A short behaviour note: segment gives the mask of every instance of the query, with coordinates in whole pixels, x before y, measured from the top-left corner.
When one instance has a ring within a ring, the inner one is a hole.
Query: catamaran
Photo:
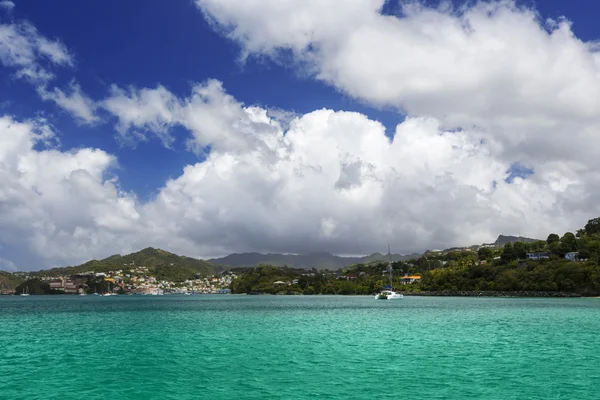
[[[19,295],[22,296],[30,296],[29,290],[27,285],[24,289],[24,291]]]
[[[399,299],[403,298],[403,295],[394,291],[393,290],[392,274],[393,274],[392,260],[391,253],[389,245],[388,246],[388,251],[390,260],[387,269],[389,276],[390,283],[389,288],[381,291],[375,296],[375,299],[382,300],[388,300]]]

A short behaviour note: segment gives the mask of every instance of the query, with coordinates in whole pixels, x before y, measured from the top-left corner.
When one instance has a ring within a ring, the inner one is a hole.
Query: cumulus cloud
[[[486,163],[503,166],[520,165],[535,172],[526,179],[508,179],[513,184],[505,186],[503,179],[498,176],[494,199],[504,192],[505,200],[488,208],[528,216],[530,222],[522,226],[546,226],[546,221],[571,220],[569,224],[555,223],[573,229],[582,223],[584,213],[592,217],[596,209],[591,199],[600,193],[595,172],[600,166],[596,155],[600,149],[597,133],[600,129],[600,56],[596,42],[585,42],[575,36],[567,19],[543,20],[535,10],[517,5],[512,1],[478,2],[456,8],[448,3],[434,9],[413,1],[402,4],[398,15],[382,15],[383,0],[347,1],[342,8],[336,1],[237,1],[196,0],[196,4],[215,28],[241,45],[243,58],[251,56],[269,57],[285,64],[292,54],[292,68],[301,68],[315,78],[323,81],[352,96],[375,106],[395,107],[411,119],[434,118],[442,131],[456,131],[470,143],[480,141],[487,150]],[[339,187],[351,182],[358,164],[351,160]],[[543,197],[544,185],[549,185],[551,190]],[[428,144],[425,136],[414,140]],[[440,150],[431,148],[433,155]]]
[[[44,100],[50,100],[55,102],[60,107],[74,116],[75,119],[80,122],[86,124],[91,124],[98,121],[99,119],[95,112],[97,107],[95,103],[91,98],[81,91],[80,85],[73,81],[69,84],[69,92],[65,92],[58,88],[48,91],[45,86],[39,86],[37,90],[40,97]]]
[[[511,164],[493,156],[501,146],[482,130],[443,130],[440,120],[430,117],[410,117],[397,126],[393,140],[389,140],[382,125],[361,114],[323,109],[292,118],[285,128],[263,108],[241,104],[225,92],[219,82],[211,81],[195,86],[188,98],[179,98],[163,88],[131,90],[128,99],[121,99],[133,108],[122,115],[139,116],[136,105],[144,112],[144,119],[121,119],[118,125],[150,130],[158,125],[163,133],[176,124],[189,128],[195,145],[212,147],[205,161],[185,167],[182,175],[167,182],[154,200],[143,207],[143,216],[170,234],[162,240],[188,254],[188,249],[195,249],[195,255],[216,255],[234,251],[253,251],[367,253],[390,241],[404,251],[473,243],[492,239],[500,232],[523,232],[535,237],[544,237],[550,229],[568,229],[574,222],[581,223],[595,206],[589,202],[594,189],[586,187],[582,174],[590,173],[575,164],[567,166],[552,162],[538,165],[534,179],[513,178],[510,184],[506,182]],[[133,101],[142,97],[165,100],[149,109],[146,102]]]
[[[278,59],[282,51],[292,52],[297,66],[307,69],[316,78],[326,82],[352,96],[377,106],[392,106],[411,116],[432,116],[439,119],[445,129],[477,127],[501,142],[496,154],[515,161],[537,160],[567,155],[572,159],[579,157],[581,146],[600,125],[597,111],[600,105],[600,56],[596,43],[583,42],[574,35],[567,19],[541,21],[535,10],[518,6],[512,1],[481,2],[455,9],[446,3],[439,8],[430,8],[411,1],[402,6],[401,15],[381,15],[384,0],[348,1],[341,8],[337,1],[236,1],[196,0],[197,4],[215,27],[242,46],[244,56],[257,55]]]
[[[16,23],[0,23],[0,63],[7,67],[15,68],[17,77],[23,78],[33,82],[45,82],[53,78],[53,74],[49,68],[53,66],[72,66],[74,62],[71,54],[62,42],[49,39],[40,34],[34,26],[27,22],[18,22]]]
[[[120,191],[117,185],[105,176],[116,163],[116,159],[102,150],[90,149],[63,152],[55,148],[46,146],[55,135],[44,122],[19,122],[5,115],[0,120],[0,216],[0,243],[15,249],[15,253],[34,254],[40,265],[20,265],[17,260],[11,260],[22,268],[46,267],[84,259],[98,253],[111,252],[118,240],[117,235],[131,227],[139,216],[135,209],[136,198]],[[35,150],[41,146],[45,150]]]

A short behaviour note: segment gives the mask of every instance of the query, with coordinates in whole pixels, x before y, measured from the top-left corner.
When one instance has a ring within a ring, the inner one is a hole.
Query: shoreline
[[[510,292],[502,291],[425,291],[421,292],[409,292],[401,293],[405,296],[422,296],[455,297],[512,297],[535,298],[539,297],[556,298],[580,298],[585,297],[592,298],[596,296],[584,296],[580,294],[567,292],[519,291]]]
[[[484,297],[491,298],[495,297],[500,298],[593,298],[600,299],[599,295],[592,295],[588,296],[576,293],[566,292],[547,292],[525,291],[503,292],[505,291],[424,291],[420,292],[398,292],[407,297]],[[231,295],[238,296],[242,295],[261,296],[361,296],[370,297],[375,295],[373,294],[302,294],[298,293],[294,294],[287,294],[281,293],[277,294],[265,293],[231,293],[226,295]],[[58,296],[78,297],[77,295],[69,294],[39,294],[31,296],[55,297]],[[19,295],[5,295],[0,295],[0,297],[19,297]],[[127,294],[123,294],[118,297],[129,297]],[[167,295],[178,295],[178,293],[168,293]],[[214,295],[225,295],[215,293]]]

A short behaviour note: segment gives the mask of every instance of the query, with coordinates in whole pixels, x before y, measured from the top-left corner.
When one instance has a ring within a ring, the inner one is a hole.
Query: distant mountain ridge
[[[220,258],[214,258],[206,261],[219,265],[235,267],[247,267],[262,264],[270,264],[276,266],[287,266],[293,268],[309,269],[314,268],[321,270],[325,269],[334,270],[347,266],[351,264],[366,263],[377,261],[386,261],[390,259],[388,254],[374,253],[370,255],[361,257],[345,257],[333,255],[326,252],[321,253],[303,254],[296,255],[288,254],[278,254],[270,253],[266,254],[256,253],[236,253]],[[392,254],[392,261],[398,261],[407,260],[422,255],[417,253],[408,255]]]
[[[210,276],[231,268],[249,267],[261,264],[270,264],[274,266],[286,266],[299,269],[338,270],[353,264],[366,264],[379,261],[386,263],[389,259],[389,255],[376,252],[366,256],[358,257],[346,257],[334,255],[327,252],[294,255],[273,253],[264,254],[258,253],[234,253],[224,257],[205,260],[182,256],[160,249],[150,247],[127,255],[116,254],[100,260],[91,260],[80,265],[56,268],[27,273],[31,275],[69,275],[87,272],[104,272],[129,269],[133,267],[145,266],[158,276]],[[503,246],[507,243],[524,242],[535,242],[539,239],[516,236],[499,235],[494,243],[486,244],[490,246]],[[405,261],[423,256],[422,252],[409,254],[392,254],[392,261]],[[473,245],[470,249],[476,249],[480,245]],[[4,279],[0,277],[0,283]]]
[[[507,243],[512,243],[519,242],[530,243],[540,241],[540,239],[526,238],[528,237],[519,236],[515,236],[499,235],[495,242],[494,241],[493,245],[498,246],[503,246]]]

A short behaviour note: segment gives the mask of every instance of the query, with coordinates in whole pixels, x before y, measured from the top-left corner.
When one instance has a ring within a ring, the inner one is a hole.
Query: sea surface
[[[600,299],[550,299],[410,297],[394,301],[378,301],[369,296],[307,296],[167,295],[163,296],[36,296],[24,297],[0,296],[0,398],[7,399],[600,399]]]

